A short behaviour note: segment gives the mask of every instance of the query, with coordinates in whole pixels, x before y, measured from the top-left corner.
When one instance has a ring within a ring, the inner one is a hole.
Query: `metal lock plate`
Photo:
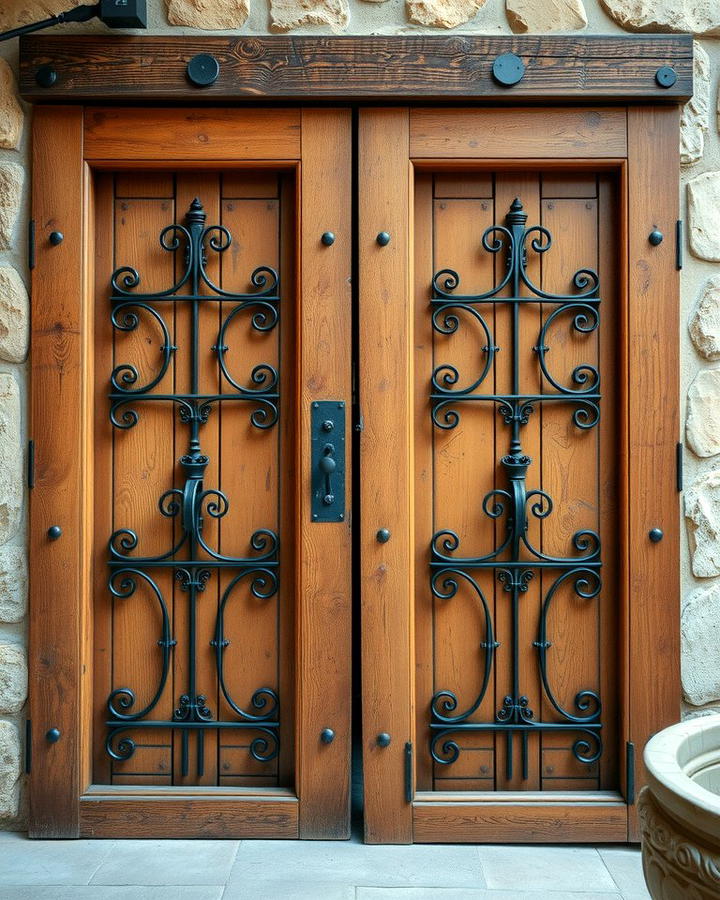
[[[316,522],[339,522],[345,519],[345,403],[341,401],[313,401],[311,405],[311,521]]]

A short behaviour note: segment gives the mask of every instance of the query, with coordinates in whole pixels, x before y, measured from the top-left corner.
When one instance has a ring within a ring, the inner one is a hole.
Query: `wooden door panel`
[[[628,355],[631,339],[653,352],[653,332],[643,336],[631,304],[647,301],[647,284],[627,280],[631,248],[636,269],[662,273],[665,303],[676,304],[677,276],[667,255],[639,251],[653,227],[646,196],[636,221],[629,201],[628,172],[650,153],[627,128],[646,113],[614,109],[424,109],[363,112],[360,122],[360,254],[369,270],[372,253],[361,246],[380,222],[370,183],[385,197],[411,172],[410,234],[411,288],[382,277],[384,304],[392,304],[396,328],[408,314],[413,340],[387,348],[375,338],[384,316],[377,310],[377,266],[361,286],[361,396],[367,429],[362,438],[363,485],[374,476],[383,459],[377,415],[402,424],[411,408],[413,484],[406,489],[394,470],[395,528],[412,522],[411,569],[402,583],[402,559],[366,548],[363,567],[364,671],[372,681],[381,657],[395,688],[385,705],[378,701],[365,721],[389,721],[411,749],[404,768],[365,766],[367,799],[384,793],[385,805],[366,808],[366,833],[373,840],[558,840],[558,826],[573,840],[626,840],[633,827],[633,754],[678,704],[678,667],[662,674],[667,696],[642,699],[642,687],[659,665],[642,648],[667,639],[677,653],[677,633],[667,623],[677,592],[677,547],[655,564],[667,577],[671,595],[662,610],[663,637],[645,615],[651,599],[636,559],[648,557],[649,504],[639,501],[644,532],[631,529],[639,496],[658,495],[654,516],[669,524],[673,484],[630,481],[629,447],[641,447],[650,417],[628,404],[639,354]],[[660,428],[652,419],[651,453],[667,467],[673,460],[675,410]],[[379,164],[376,130],[390,116],[396,123],[396,150]],[[647,114],[670,156],[674,113]],[[650,389],[644,372],[645,400],[657,408],[673,404],[659,381]],[[667,193],[658,173],[646,178],[641,189]],[[664,313],[659,319],[668,344],[677,339]],[[658,207],[666,229],[675,227],[667,211],[674,201]],[[408,386],[394,376],[398,362],[412,375]],[[404,709],[412,712],[413,728],[405,735]],[[387,216],[401,236],[406,219]],[[390,601],[384,592],[389,582],[398,586]],[[410,694],[403,693],[407,671],[412,674]]]
[[[209,569],[207,582],[195,601],[188,601],[182,568],[153,570],[151,583],[142,578],[129,596],[108,597],[104,541],[99,541],[95,623],[109,640],[102,647],[110,674],[95,666],[100,685],[112,684],[114,710],[120,715],[136,713],[149,705],[162,678],[163,650],[152,646],[162,630],[153,583],[167,607],[174,642],[166,682],[149,718],[171,722],[193,677],[212,714],[222,721],[238,720],[230,702],[261,716],[252,699],[269,702],[270,695],[255,694],[263,686],[279,696],[279,669],[292,671],[292,660],[280,659],[279,635],[288,625],[281,617],[293,605],[292,591],[285,589],[286,603],[279,603],[279,589],[262,598],[237,580],[238,569]],[[100,286],[99,307],[96,371],[114,360],[115,381],[122,387],[124,373],[130,373],[131,387],[154,381],[167,336],[175,349],[155,392],[173,395],[228,395],[229,378],[239,385],[263,386],[281,366],[294,334],[286,329],[282,348],[279,328],[253,329],[253,315],[270,315],[266,306],[219,299],[202,283],[198,324],[197,386],[193,386],[191,303],[183,299],[190,288],[185,284],[177,300],[152,301],[162,323],[144,307],[122,306],[117,316],[138,314],[138,322],[112,324],[108,310],[108,283]],[[273,198],[224,197],[223,173],[169,175],[126,174],[119,176],[124,197],[115,199],[115,224],[96,218],[96,230],[113,234],[116,269],[126,261],[137,269],[146,292],[163,291],[182,275],[182,261],[162,247],[156,238],[171,221],[182,222],[195,197],[200,198],[209,223],[218,222],[233,236],[225,256],[208,248],[206,273],[227,294],[250,295],[257,291],[249,275],[261,266],[280,272],[280,180],[292,191],[292,182],[275,174]],[[229,398],[211,409],[201,428],[201,448],[208,458],[203,484],[222,492],[229,502],[225,515],[216,518],[209,509],[203,517],[202,541],[226,557],[250,557],[249,537],[264,528],[289,545],[290,535],[279,532],[280,513],[292,498],[279,495],[279,460],[292,456],[292,433],[253,424],[254,405]],[[109,439],[112,456],[112,492],[110,510],[114,531],[130,527],[137,535],[140,556],[164,554],[182,535],[176,515],[158,515],[158,500],[166,491],[182,489],[186,480],[181,458],[188,449],[188,426],[169,402],[117,406],[117,421],[131,409],[140,420],[130,428],[118,428],[105,416],[110,437],[101,440],[96,453],[105,455]],[[110,776],[103,764],[94,782],[114,784],[150,783],[184,785],[278,785],[277,755],[265,761],[251,743],[269,732],[228,728],[203,732],[203,738],[174,729],[116,732],[136,743],[128,758],[112,759]],[[221,604],[224,610],[223,693],[217,674],[216,627]],[[97,741],[104,741],[103,716],[107,718],[108,697],[98,692]],[[100,417],[110,406],[107,385],[100,381],[95,413]],[[221,372],[216,349],[221,329],[226,374]],[[242,180],[233,173],[230,192],[241,194]],[[191,642],[189,616],[195,616],[196,638]],[[292,305],[292,286],[282,298]],[[111,190],[111,180],[103,176],[103,189]],[[246,190],[252,179],[252,171],[245,176]],[[199,553],[212,564],[208,550]]]
[[[447,306],[428,341],[415,355],[415,373],[433,373],[437,391],[462,389],[485,374],[482,384],[472,391],[477,403],[436,403],[434,433],[429,436],[421,423],[434,413],[427,390],[417,393],[416,460],[420,461],[415,507],[423,521],[433,521],[432,530],[416,529],[416,537],[426,548],[435,533],[450,529],[457,537],[457,556],[483,556],[502,543],[508,525],[505,515],[494,517],[482,512],[481,501],[489,492],[507,490],[507,475],[499,461],[508,451],[509,431],[493,402],[482,402],[483,397],[513,394],[512,306],[499,300],[486,309]],[[598,272],[602,281],[603,308],[617,303],[617,292],[598,265],[598,249],[609,242],[611,232],[598,233],[597,173],[569,173],[567,188],[558,190],[559,172],[545,185],[545,174],[467,173],[453,179],[452,198],[437,198],[429,205],[424,175],[419,179],[416,197],[416,230],[433,230],[433,270],[449,269],[461,274],[457,292],[463,295],[489,291],[502,276],[505,259],[484,249],[479,240],[518,196],[527,213],[553,234],[553,249],[542,256],[528,248],[527,274],[542,290],[572,294],[571,276],[584,266]],[[431,648],[432,658],[418,667],[433,672],[433,690],[420,683],[416,707],[426,715],[418,733],[418,755],[426,751],[430,740],[428,713],[430,697],[442,717],[446,701],[458,706],[450,714],[472,708],[483,684],[486,659],[477,646],[488,639],[481,603],[484,596],[497,649],[490,664],[488,688],[478,707],[462,718],[464,723],[491,723],[513,687],[513,618],[506,592],[493,570],[455,571],[446,574],[460,577],[454,597],[437,582],[434,599],[428,589],[428,557],[418,553],[416,609],[417,647]],[[554,501],[552,514],[528,517],[528,542],[546,556],[573,556],[572,536],[590,528],[614,543],[614,520],[601,518],[599,496],[600,472],[618,472],[612,424],[618,407],[611,370],[606,376],[609,439],[605,458],[599,459],[599,429],[578,429],[567,403],[548,403],[528,416],[522,428],[522,450],[537,463],[527,471]],[[572,752],[577,733],[530,735],[524,774],[518,760],[517,734],[510,759],[506,735],[489,732],[447,734],[460,748],[457,760],[444,762],[442,752],[434,755],[434,790],[598,790],[599,762],[582,764]],[[547,625],[554,652],[547,651],[547,678],[559,706],[574,715],[584,714],[573,705],[583,689],[599,692],[601,678],[614,688],[611,660],[598,649],[601,618],[613,619],[617,597],[611,568],[600,597],[578,598],[567,579],[553,594]],[[561,386],[582,388],[597,367],[601,328],[582,330],[573,327],[573,318],[587,309],[571,307],[557,315],[558,304],[525,302],[519,307],[518,387],[527,396],[558,390],[540,370],[536,349],[544,324],[549,376]],[[519,636],[519,681],[535,722],[561,721],[543,688],[536,644],[543,603],[559,573],[542,569],[523,590]],[[416,286],[416,294],[428,317],[431,295],[428,280]],[[449,193],[447,172],[434,178],[442,195]],[[612,500],[614,481],[611,474],[604,493]],[[614,718],[613,697],[606,697],[605,710]],[[610,745],[602,755],[615,759],[618,747]],[[487,502],[504,502],[500,493]],[[424,453],[432,456],[431,474]],[[424,272],[419,258],[415,270]]]
[[[332,110],[213,111],[194,116],[185,110],[114,110],[106,116],[80,109],[58,133],[55,113],[36,117],[36,184],[45,183],[57,133],[78,177],[33,203],[44,222],[79,231],[52,259],[41,246],[33,281],[39,310],[68,311],[68,327],[78,340],[77,370],[56,353],[48,371],[71,394],[65,422],[79,421],[80,446],[67,465],[83,513],[64,541],[67,563],[76,568],[77,584],[68,595],[33,581],[34,610],[45,611],[58,634],[32,626],[36,659],[58,658],[58,677],[81,699],[80,726],[73,730],[53,711],[36,702],[31,832],[43,836],[119,836],[131,821],[141,836],[346,837],[349,831],[350,653],[350,457],[346,484],[333,487],[346,504],[343,521],[311,524],[310,402],[330,399],[346,412],[336,438],[349,442],[350,379],[349,346],[350,299],[349,113]],[[59,422],[47,430],[58,391],[33,391],[33,424],[42,479],[68,442]],[[39,564],[51,554],[45,497],[59,490],[55,477],[33,499],[34,558]],[[54,276],[54,258],[82,279],[66,283]],[[148,137],[139,153],[124,139],[131,129]],[[329,249],[318,238],[326,228],[338,236],[338,246]],[[62,727],[57,747],[43,737],[54,724]],[[70,643],[62,660],[52,649],[60,638]],[[74,226],[63,219],[71,195]],[[37,313],[33,328],[47,330],[47,322]],[[322,743],[322,729],[331,729],[336,739]],[[156,141],[157,114],[167,127]],[[62,801],[49,810],[45,799],[54,794]],[[329,197],[342,198],[327,215]]]

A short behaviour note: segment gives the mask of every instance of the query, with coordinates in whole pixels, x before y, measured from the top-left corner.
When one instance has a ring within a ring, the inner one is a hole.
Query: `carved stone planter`
[[[648,772],[648,786],[642,789],[639,800],[644,875],[651,895],[656,900],[714,900],[720,897],[720,715],[696,719],[675,725],[654,736],[646,747],[644,757]]]

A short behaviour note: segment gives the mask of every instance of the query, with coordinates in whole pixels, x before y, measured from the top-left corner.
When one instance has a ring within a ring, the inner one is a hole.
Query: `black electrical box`
[[[114,28],[147,28],[147,5],[146,0],[101,0],[99,18],[108,26]]]

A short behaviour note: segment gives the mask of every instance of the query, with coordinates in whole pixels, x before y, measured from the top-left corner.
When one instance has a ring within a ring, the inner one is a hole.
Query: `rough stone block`
[[[601,4],[611,17],[622,27],[630,31],[643,32],[680,33],[689,32],[701,35],[720,35],[720,4],[706,0],[601,0]]]
[[[689,319],[689,330],[691,338],[696,349],[706,359],[713,360],[720,359],[720,274],[709,279],[704,285]]]
[[[4,59],[0,59],[0,148],[9,149],[14,149],[18,146],[22,132],[24,118],[22,109],[18,100],[14,75],[9,65]]]
[[[703,156],[705,135],[709,127],[710,87],[711,64],[707,54],[700,44],[694,42],[694,91],[693,96],[683,109],[680,125],[680,156],[682,165],[690,165],[700,160]]]
[[[3,0],[0,4],[0,30],[8,30],[21,25],[37,22],[85,3],[88,0]]]
[[[681,667],[683,691],[687,700],[694,705],[699,706],[720,699],[720,585],[714,584],[694,591],[683,603],[681,615]]]
[[[10,249],[14,231],[20,208],[24,178],[24,169],[19,165],[12,163],[0,164],[0,249]]]
[[[0,721],[0,819],[14,818],[18,813],[18,786],[21,770],[21,762],[20,741],[18,729],[10,723],[5,721]]]
[[[701,370],[691,383],[688,390],[686,429],[686,441],[691,450],[699,457],[709,457],[720,453],[720,368]]]
[[[270,6],[271,16],[271,25],[273,30],[283,32],[304,26],[313,25],[323,25],[328,26],[336,33],[343,31],[348,27],[350,13],[347,0],[271,0]]]
[[[17,531],[21,520],[23,493],[22,453],[20,440],[21,430],[21,411],[18,385],[13,376],[8,374],[0,374],[0,459],[1,463],[0,468],[0,546],[6,543]]]
[[[10,547],[0,548],[0,622],[9,623],[18,623],[22,621],[27,611],[28,572],[27,567],[27,557],[24,548]]]
[[[406,0],[407,15],[411,22],[429,27],[454,28],[471,20],[484,5],[487,0]]]
[[[29,300],[26,288],[18,272],[10,267],[0,267],[0,359],[13,363],[19,363],[24,361],[28,351],[29,327]]]
[[[170,25],[189,27],[208,30],[230,30],[237,29],[245,23],[249,14],[249,0],[167,0],[167,17]]]
[[[0,643],[0,713],[5,715],[20,712],[27,698],[28,682],[28,676],[25,650],[21,645],[14,643]]]
[[[582,0],[506,0],[506,13],[512,31],[516,33],[541,33],[564,32],[582,29],[587,26],[587,18]]]
[[[706,172],[687,182],[688,198],[688,216],[690,235],[690,249],[696,257],[711,261],[720,261],[720,172]]]
[[[693,574],[697,577],[714,577],[720,575],[720,469],[702,475],[685,491],[685,514],[687,521],[690,540],[691,557]]]

